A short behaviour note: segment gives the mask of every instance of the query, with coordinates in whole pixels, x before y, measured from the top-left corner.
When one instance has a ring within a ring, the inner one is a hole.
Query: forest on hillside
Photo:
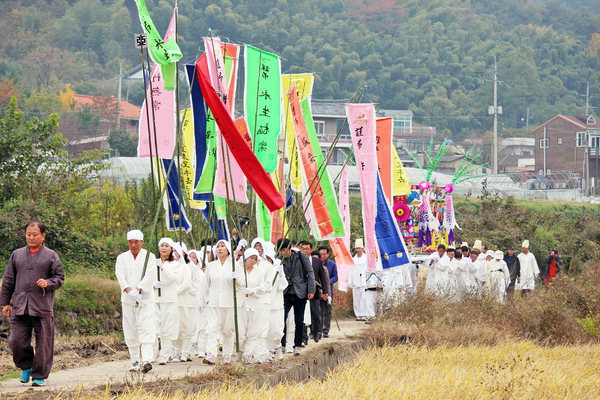
[[[413,109],[416,122],[437,127],[442,134],[458,140],[490,129],[492,119],[487,116],[487,106],[492,103],[492,86],[489,75],[496,55],[500,81],[499,103],[505,109],[500,121],[501,134],[524,126],[528,107],[530,126],[557,114],[581,114],[585,89],[589,81],[591,94],[600,95],[600,18],[597,0],[505,0],[501,1],[479,0],[220,0],[179,0],[179,42],[184,54],[183,62],[192,62],[201,49],[201,38],[212,33],[236,42],[253,44],[281,55],[283,72],[311,71],[316,73],[314,97],[347,99],[360,87],[367,87],[366,99],[380,104],[381,108]],[[125,71],[139,64],[139,51],[134,47],[133,34],[141,31],[134,0],[7,0],[0,3],[0,107],[4,107],[11,96],[17,96],[26,112],[41,114],[65,109],[58,96],[68,83],[79,94],[115,94],[114,84],[121,62]],[[148,8],[158,29],[165,30],[172,11],[174,0],[147,0]],[[129,97],[132,102],[141,104],[143,88],[139,85],[130,89]]]

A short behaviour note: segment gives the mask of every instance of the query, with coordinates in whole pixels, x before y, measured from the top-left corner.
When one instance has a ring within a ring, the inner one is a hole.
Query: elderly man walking
[[[41,222],[30,222],[25,229],[25,237],[27,245],[14,251],[9,259],[2,283],[2,289],[0,293],[0,303],[3,317],[7,318],[11,317],[11,331],[8,342],[13,355],[14,364],[22,370],[20,381],[27,384],[33,378],[32,386],[43,386],[49,375],[52,366],[54,346],[54,293],[64,283],[64,272],[58,255],[52,250],[43,245],[46,234],[46,227]],[[35,352],[31,345],[32,329],[35,333],[36,339]]]

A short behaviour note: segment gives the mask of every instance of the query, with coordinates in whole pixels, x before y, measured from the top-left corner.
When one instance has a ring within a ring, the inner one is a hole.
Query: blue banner
[[[410,263],[403,238],[391,209],[387,201],[380,178],[378,173],[377,178],[377,213],[375,227],[375,231],[381,259],[382,265],[384,269],[405,265]]]
[[[192,228],[191,224],[187,218],[183,202],[181,205],[181,211],[179,207],[179,196],[178,173],[175,165],[174,164],[166,181],[167,185],[167,195],[165,207],[167,216],[166,219],[167,229],[170,231],[178,230],[181,226],[185,232],[189,232]],[[161,159],[163,166],[165,176],[169,168],[171,161],[172,160],[166,159]]]
[[[190,83],[190,94],[194,128],[195,148],[195,170],[194,183],[193,187],[196,188],[198,184],[206,163],[207,151],[207,107],[204,101],[195,70],[195,64],[191,65],[185,64],[189,85]],[[202,201],[206,201],[210,200],[210,193],[193,193],[193,200]]]

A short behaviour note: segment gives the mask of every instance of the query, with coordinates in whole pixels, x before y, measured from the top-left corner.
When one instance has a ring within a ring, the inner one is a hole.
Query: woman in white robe
[[[178,338],[179,332],[179,316],[177,292],[177,278],[181,272],[182,264],[176,259],[178,258],[175,248],[175,243],[169,238],[162,238],[159,242],[159,251],[160,257],[157,261],[157,279],[154,285],[155,311],[155,318],[157,329],[157,336],[160,341],[160,349],[158,352],[158,340],[156,350],[157,354],[156,363],[163,365],[170,361],[173,351],[173,342]]]
[[[267,269],[259,263],[260,256],[256,249],[251,248],[244,251],[244,257],[238,261],[240,269],[244,270],[244,274],[236,282],[236,286],[240,294],[239,311],[240,346],[243,351],[243,361],[247,363],[262,362],[267,362],[269,358],[266,346],[266,340],[268,332],[268,320],[269,310],[268,301],[269,287],[267,279]]]
[[[504,298],[508,285],[510,282],[510,274],[507,266],[503,259],[503,253],[501,250],[497,250],[494,254],[494,261],[493,261],[490,273],[490,296],[500,303],[504,303]]]
[[[269,318],[269,327],[266,344],[268,350],[275,355],[277,359],[283,359],[283,350],[281,346],[281,340],[283,335],[284,325],[284,308],[283,291],[287,288],[288,284],[287,279],[284,274],[283,267],[280,260],[275,257],[274,251],[267,248],[264,252],[264,259],[269,263],[269,268],[267,274],[267,282],[270,287],[270,292],[268,296]]]
[[[207,301],[203,295],[202,290],[205,278],[205,264],[206,256],[203,251],[191,250],[189,256],[192,263],[194,263],[198,275],[197,285],[196,314],[197,323],[196,324],[196,332],[192,343],[198,357],[204,358],[206,354],[206,346],[208,333],[207,326]]]
[[[231,257],[231,248],[229,242],[224,240],[219,240],[215,246],[217,259],[209,263],[206,268],[204,282],[202,291],[207,301],[208,333],[206,355],[203,362],[211,365],[215,364],[219,342],[222,337],[223,347],[223,363],[229,363],[234,353],[234,332],[235,326],[234,317],[233,286],[234,282],[239,276]]]
[[[178,359],[183,362],[187,361],[191,361],[192,343],[197,331],[197,302],[199,289],[198,286],[200,279],[197,266],[190,261],[186,253],[187,247],[182,243],[181,248],[183,251],[180,261],[182,265],[181,272],[178,276],[177,283],[177,288],[179,315],[180,323],[179,336],[177,340],[174,344],[174,354],[172,358],[174,361]]]

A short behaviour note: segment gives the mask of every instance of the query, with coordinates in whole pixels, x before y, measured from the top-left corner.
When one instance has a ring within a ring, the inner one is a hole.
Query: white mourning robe
[[[354,313],[357,318],[366,318],[366,291],[365,293],[366,286],[367,264],[367,257],[365,253],[361,256],[356,255],[353,257],[355,265],[350,268],[350,277],[348,285],[352,290],[353,300],[353,307]]]
[[[156,327],[154,321],[154,311],[153,286],[156,267],[156,260],[153,254],[141,249],[135,259],[130,251],[124,252],[117,257],[115,267],[115,274],[121,290],[122,319],[125,341],[129,351],[131,362],[151,362],[153,357],[153,346],[156,336]],[[136,301],[123,291],[127,288],[141,288],[142,301]],[[148,262],[144,276],[142,274],[147,254]]]
[[[173,354],[173,342],[178,338],[179,332],[179,314],[177,290],[177,279],[184,265],[177,260],[161,262],[159,259],[157,267],[160,271],[160,281],[162,285],[160,289],[160,296],[158,287],[154,289],[155,303],[155,318],[157,326],[157,334],[160,339],[160,351],[158,357],[159,362],[168,361]]]
[[[534,255],[530,252],[526,253],[521,253],[517,256],[519,260],[520,264],[520,274],[521,288],[525,290],[535,290],[535,280],[538,276],[540,272],[537,262]]]

